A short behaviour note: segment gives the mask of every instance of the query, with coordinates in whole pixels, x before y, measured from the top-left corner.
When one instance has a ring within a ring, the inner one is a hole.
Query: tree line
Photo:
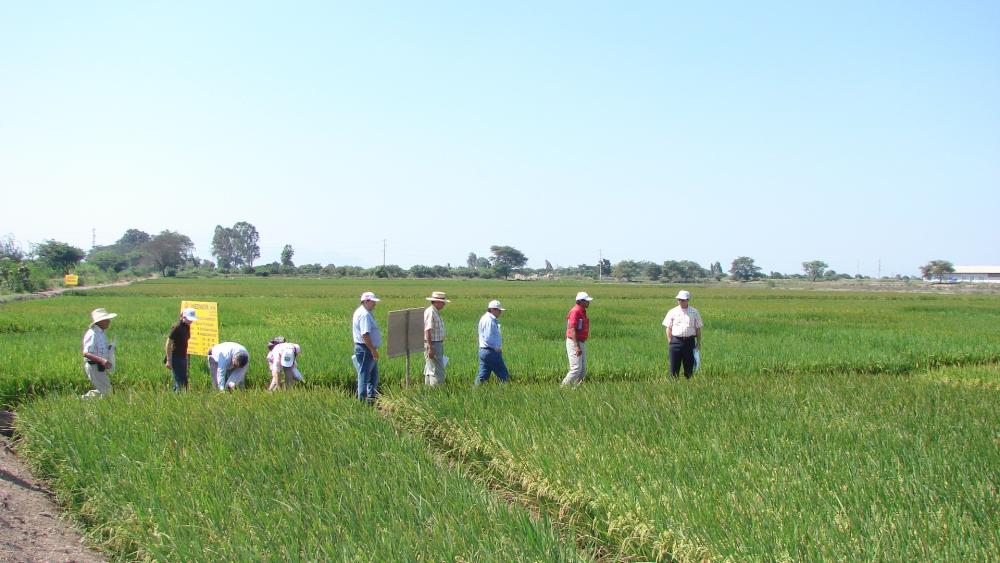
[[[766,279],[806,279],[810,281],[867,278],[835,272],[822,260],[803,261],[801,274],[764,273],[751,257],[741,256],[734,259],[726,271],[718,260],[706,268],[691,260],[667,260],[660,263],[642,260],[622,260],[614,264],[606,257],[595,263],[556,268],[546,259],[544,268],[527,268],[528,257],[516,247],[494,244],[484,256],[470,252],[464,265],[414,265],[407,269],[390,264],[369,268],[347,265],[294,264],[294,247],[284,244],[279,261],[260,265],[260,235],[254,225],[241,220],[230,227],[216,225],[210,251],[215,261],[196,258],[190,237],[167,229],[155,235],[129,228],[114,244],[94,247],[88,251],[52,239],[33,245],[26,252],[11,234],[0,239],[0,281],[8,292],[29,292],[49,288],[52,279],[71,272],[81,275],[91,284],[131,276],[135,277],[157,273],[164,277],[182,276],[190,277],[240,273],[262,276],[281,275],[300,275],[342,277],[411,278],[440,278],[451,277],[497,279],[551,277],[576,277],[625,281],[673,282],[730,281],[745,282]],[[954,272],[953,264],[945,260],[934,260],[919,268],[923,278],[943,280],[945,275]]]

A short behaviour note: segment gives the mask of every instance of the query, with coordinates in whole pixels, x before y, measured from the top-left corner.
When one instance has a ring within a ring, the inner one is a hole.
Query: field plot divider
[[[630,561],[708,561],[720,559],[710,549],[686,539],[683,534],[668,530],[657,530],[651,523],[643,521],[630,514],[613,514],[597,500],[579,491],[570,490],[548,480],[529,467],[515,460],[509,451],[498,447],[471,430],[466,429],[446,418],[438,417],[414,402],[399,396],[384,396],[378,403],[379,410],[395,427],[423,439],[432,450],[455,463],[463,473],[508,500],[544,513],[560,527],[571,529],[576,535],[576,544],[599,560]]]

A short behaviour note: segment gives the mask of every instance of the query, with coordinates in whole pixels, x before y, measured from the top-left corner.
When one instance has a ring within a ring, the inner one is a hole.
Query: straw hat
[[[93,310],[91,314],[92,320],[91,325],[95,324],[103,320],[109,320],[117,317],[117,314],[108,312],[103,308],[98,308]]]
[[[424,298],[429,301],[440,301],[446,303],[451,303],[446,297],[446,293],[438,291],[433,291],[430,297]]]

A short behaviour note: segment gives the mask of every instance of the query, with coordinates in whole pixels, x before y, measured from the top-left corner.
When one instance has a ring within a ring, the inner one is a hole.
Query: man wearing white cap
[[[445,336],[445,327],[439,313],[450,300],[446,299],[446,292],[434,291],[426,300],[432,303],[424,311],[425,379],[425,384],[431,386],[445,383],[445,359],[443,347]]]
[[[381,343],[381,334],[375,318],[372,312],[380,300],[371,291],[362,293],[360,298],[361,304],[354,312],[352,320],[352,331],[354,346],[354,363],[357,370],[357,396],[359,400],[366,400],[369,404],[374,402],[378,384],[378,362],[379,358],[378,349]]]
[[[109,328],[111,321],[117,314],[108,312],[103,308],[98,308],[91,312],[92,323],[82,338],[82,353],[84,360],[84,371],[94,388],[82,396],[85,398],[110,394],[112,389],[108,374],[113,370],[113,344],[109,343],[105,331]]]
[[[589,336],[589,319],[587,315],[587,309],[593,299],[587,292],[577,292],[575,304],[567,314],[566,347],[569,363],[569,370],[562,383],[563,387],[570,384],[579,385],[586,377],[586,341]]]
[[[478,325],[479,355],[480,362],[475,384],[479,385],[489,379],[491,373],[495,373],[501,382],[508,382],[509,374],[502,355],[502,338],[498,319],[504,310],[499,300],[492,300],[488,304],[486,313],[481,317]]]
[[[269,341],[267,359],[272,376],[268,391],[273,391],[280,388],[283,384],[289,387],[296,381],[303,381],[303,377],[297,366],[297,359],[301,352],[301,348],[298,344],[286,341],[284,337],[278,336]],[[284,382],[282,382],[282,375],[284,375]]]
[[[194,308],[185,308],[181,312],[178,322],[172,326],[165,344],[165,366],[172,371],[174,380],[173,391],[188,390],[188,368],[189,364],[188,345],[190,337],[190,324],[198,320]]]
[[[663,321],[668,342],[670,370],[671,376],[677,377],[683,363],[685,378],[692,378],[695,362],[695,350],[700,347],[702,322],[699,312],[694,308],[689,306],[690,294],[687,290],[680,290],[676,297],[678,305],[669,311]]]

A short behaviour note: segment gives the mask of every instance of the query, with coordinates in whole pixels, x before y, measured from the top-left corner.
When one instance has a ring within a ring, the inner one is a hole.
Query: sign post
[[[218,307],[216,302],[181,301],[181,310],[188,308],[195,309],[198,321],[191,325],[191,333],[188,348],[190,354],[207,355],[211,347],[219,343]]]
[[[388,323],[388,333],[387,354],[389,358],[406,355],[406,386],[409,386],[410,366],[410,352],[421,351],[423,346],[423,308],[413,308],[389,312]]]
[[[79,282],[79,278],[78,275],[72,274],[68,274],[64,276],[64,285],[69,286],[77,286]]]

